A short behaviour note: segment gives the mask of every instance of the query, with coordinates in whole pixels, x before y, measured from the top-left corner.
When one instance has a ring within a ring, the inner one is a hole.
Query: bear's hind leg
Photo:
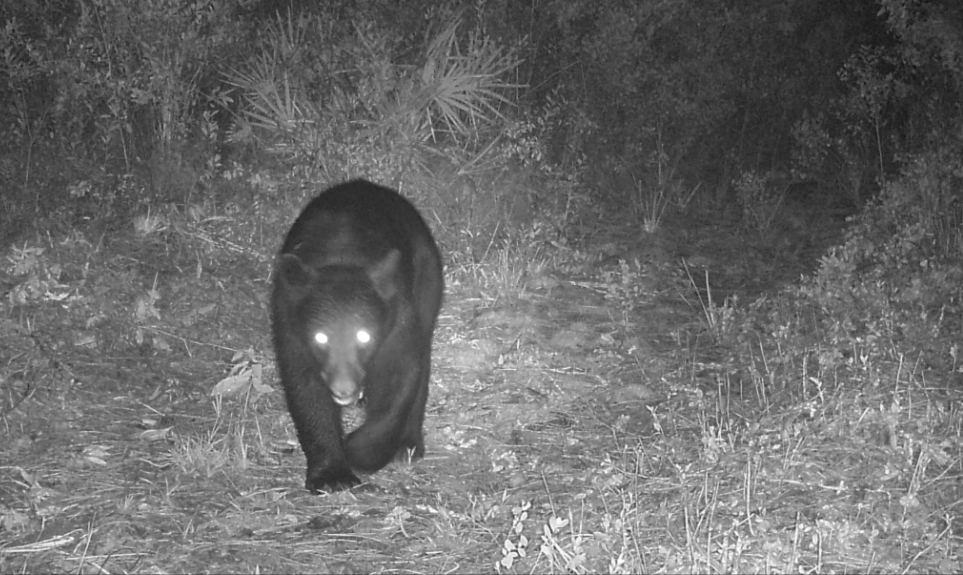
[[[401,447],[397,455],[397,459],[407,461],[410,453],[410,460],[419,459],[424,456],[425,449],[423,425],[429,389],[431,360],[429,351],[424,356],[416,384],[418,392],[410,409],[407,418],[401,437]]]

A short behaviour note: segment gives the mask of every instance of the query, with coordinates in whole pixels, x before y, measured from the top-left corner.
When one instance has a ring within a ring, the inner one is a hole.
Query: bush
[[[403,64],[398,57],[400,38],[374,25],[356,25],[354,34],[334,33],[328,17],[317,14],[278,15],[259,38],[259,49],[245,65],[229,74],[230,82],[243,91],[243,113],[233,140],[244,143],[255,143],[295,164],[317,171],[329,182],[362,176],[398,187],[404,175],[414,168],[424,167],[432,154],[476,149],[502,117],[499,107],[510,103],[504,92],[514,86],[501,79],[520,64],[513,48],[502,47],[477,28],[466,32],[460,15],[448,15],[429,42],[417,65]]]
[[[818,272],[801,286],[801,291],[821,309],[824,323],[837,341],[846,345],[887,334],[890,339],[877,351],[890,352],[899,347],[892,345],[912,333],[920,341],[959,329],[952,318],[959,318],[963,296],[963,266],[959,264],[963,249],[963,145],[953,142],[911,159],[905,165],[901,177],[884,185],[881,196],[856,218],[843,243],[822,258]]]

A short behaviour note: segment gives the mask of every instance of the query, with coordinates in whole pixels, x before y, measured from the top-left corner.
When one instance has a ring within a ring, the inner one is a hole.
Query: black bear
[[[413,205],[395,191],[360,179],[326,189],[306,206],[289,231],[278,257],[271,299],[273,342],[287,405],[307,460],[306,488],[312,492],[341,489],[361,483],[353,471],[375,472],[394,459],[410,453],[416,459],[424,454],[423,422],[428,392],[432,338],[443,295],[443,269],[440,252],[426,224]],[[361,426],[343,438],[341,409],[363,398],[366,417]]]

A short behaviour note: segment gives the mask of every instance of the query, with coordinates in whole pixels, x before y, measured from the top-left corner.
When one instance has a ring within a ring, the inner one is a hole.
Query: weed
[[[249,397],[255,401],[261,396],[274,391],[264,383],[262,377],[262,363],[256,358],[253,349],[235,352],[231,360],[232,366],[227,377],[220,380],[213,388],[211,395],[216,397],[227,398],[244,394],[245,398]],[[221,403],[217,402],[215,406],[220,407]]]
[[[703,298],[702,291],[693,278],[686,262],[683,259],[683,265],[692,288],[698,296],[707,330],[717,342],[721,343],[730,335],[735,325],[735,311],[738,301],[738,297],[735,293],[730,297],[726,297],[721,304],[716,303],[713,299],[708,270],[705,270],[705,298]]]
[[[659,228],[667,206],[669,202],[669,195],[663,185],[646,191],[642,181],[636,178],[635,180],[636,190],[636,200],[634,203],[638,215],[643,223],[643,229],[650,234],[655,233]]]
[[[198,475],[208,478],[231,469],[235,460],[232,454],[233,449],[226,437],[212,432],[199,436],[175,436],[174,447],[170,452],[169,459],[172,464],[183,473],[193,476]],[[242,464],[239,468],[243,468]]]
[[[524,535],[525,523],[529,518],[529,512],[532,507],[531,501],[524,501],[523,503],[512,507],[512,524],[509,532],[504,540],[501,551],[502,557],[494,566],[497,572],[501,573],[503,569],[507,571],[512,569],[516,562],[527,557],[529,542],[528,537]]]
[[[638,259],[628,261],[620,259],[618,270],[602,270],[601,278],[606,290],[606,298],[618,302],[624,314],[633,310],[644,301],[643,267]]]
[[[772,223],[785,197],[785,189],[779,189],[769,184],[766,177],[752,171],[746,171],[734,182],[737,198],[742,209],[746,229],[762,234],[769,232]]]
[[[43,255],[47,248],[35,247],[29,247],[26,243],[22,248],[12,247],[11,252],[7,257],[9,264],[6,271],[13,276],[17,276],[17,282],[7,295],[11,306],[41,301],[61,301],[68,297],[70,291],[69,287],[60,283],[59,279],[62,273],[61,264],[49,262]]]

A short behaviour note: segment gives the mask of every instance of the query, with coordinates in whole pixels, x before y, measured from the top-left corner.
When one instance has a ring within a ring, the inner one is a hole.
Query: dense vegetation
[[[5,140],[0,151],[5,236],[42,214],[128,211],[138,204],[169,201],[185,204],[230,180],[234,189],[250,185],[251,176],[263,169],[333,182],[359,173],[395,185],[428,177],[450,184],[457,174],[487,184],[508,165],[577,184],[583,199],[631,205],[642,198],[607,188],[604,174],[630,174],[646,193],[681,191],[723,202],[738,200],[765,203],[766,182],[815,181],[862,205],[909,165],[953,145],[958,131],[961,78],[960,9],[952,2],[798,0],[727,2],[506,2],[289,2],[140,0],[136,1],[33,0],[0,7]],[[467,227],[470,233],[488,231],[506,213],[491,206]]]
[[[732,518],[718,519],[727,497],[705,470],[706,492],[662,513],[685,518],[666,522],[659,552],[639,545],[641,495],[664,468],[639,461],[658,457],[634,433],[602,467],[623,497],[623,510],[596,507],[599,524],[576,533],[572,513],[599,502],[587,498],[546,511],[523,497],[509,505],[508,528],[493,535],[495,555],[475,559],[508,571],[773,570],[960,570],[963,553],[963,408],[963,4],[956,0],[480,0],[20,0],[0,5],[0,235],[0,338],[32,338],[43,355],[58,347],[35,338],[33,328],[63,286],[94,281],[94,271],[151,276],[127,315],[87,309],[86,330],[112,324],[112,340],[97,340],[95,355],[129,347],[145,355],[170,353],[176,337],[150,326],[163,315],[157,278],[211,276],[211,290],[241,279],[218,275],[243,260],[246,281],[263,273],[292,214],[320,186],[360,176],[399,189],[422,207],[446,253],[453,306],[473,293],[495,305],[566,278],[592,276],[623,316],[617,339],[633,350],[632,315],[644,313],[646,262],[601,248],[607,225],[638,229],[641,243],[683,236],[687,225],[724,226],[782,272],[766,272],[764,285],[713,285],[718,269],[672,271],[701,315],[698,329],[673,330],[682,378],[699,379],[697,365],[724,365],[712,380],[694,445],[696,467],[740,475]],[[848,497],[846,513],[797,512],[791,526],[765,517],[768,465],[795,470],[842,457],[853,472],[835,477],[800,471],[790,482]],[[266,343],[254,328],[222,345],[236,350],[230,380],[259,384]],[[49,370],[49,359],[21,370],[0,366],[5,418],[30,394],[18,387],[28,372]],[[0,544],[31,525],[9,489],[0,492]],[[128,260],[151,263],[133,271],[94,255],[113,237],[134,241]],[[736,522],[748,546],[771,528],[775,544],[740,562]],[[855,556],[851,550],[900,538],[895,556]],[[523,534],[526,519],[544,512],[540,551]],[[830,239],[812,234],[833,212],[849,218]],[[0,547],[0,571],[44,569],[49,563],[18,563]],[[805,452],[843,438],[849,452]],[[473,505],[459,511],[479,525],[490,516]],[[228,338],[214,327],[183,340]],[[806,203],[821,206],[808,222],[795,212]],[[669,434],[654,414],[646,433]],[[403,512],[390,515],[404,533]]]

